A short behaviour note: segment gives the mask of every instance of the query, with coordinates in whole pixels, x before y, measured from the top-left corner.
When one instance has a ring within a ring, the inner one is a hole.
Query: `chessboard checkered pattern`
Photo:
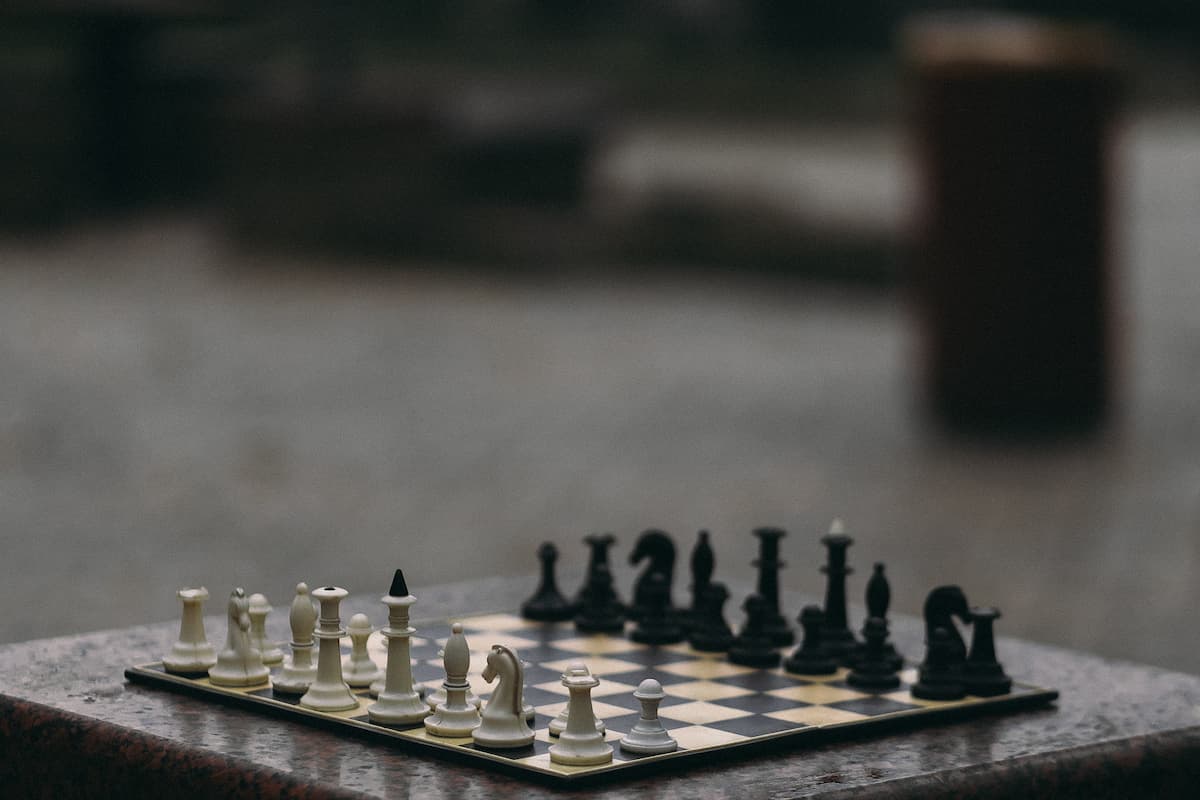
[[[620,636],[579,634],[570,623],[552,624],[532,622],[513,614],[499,613],[456,619],[462,622],[472,653],[470,682],[473,692],[486,701],[494,687],[479,678],[490,646],[500,643],[516,649],[527,666],[525,700],[536,709],[534,745],[517,750],[485,750],[464,739],[431,736],[420,725],[396,729],[371,723],[365,709],[373,702],[365,689],[358,690],[359,708],[326,714],[301,707],[296,696],[275,695],[270,687],[229,688],[213,686],[206,678],[189,678],[167,674],[159,663],[130,668],[126,674],[131,680],[161,684],[209,697],[272,710],[309,721],[368,730],[384,738],[524,772],[568,780],[707,753],[773,740],[819,741],[822,732],[903,719],[930,724],[970,711],[1045,704],[1058,697],[1055,691],[1016,683],[1011,694],[990,698],[970,697],[954,701],[931,701],[914,698],[908,689],[917,678],[913,667],[901,671],[901,688],[877,693],[847,685],[845,669],[828,676],[797,676],[778,669],[758,669],[731,664],[720,654],[703,654],[684,644],[650,647]],[[558,765],[550,761],[548,723],[566,705],[568,693],[559,678],[572,660],[583,660],[601,683],[592,692],[594,712],[604,722],[615,753],[612,764],[584,767]],[[677,752],[663,755],[637,755],[622,752],[617,742],[639,719],[640,704],[633,696],[634,688],[647,677],[658,679],[667,695],[659,707],[660,720],[681,745]],[[444,676],[439,650],[449,634],[449,621],[422,624],[410,641],[415,683],[436,687]],[[386,641],[376,632],[367,645],[375,662],[385,664]]]

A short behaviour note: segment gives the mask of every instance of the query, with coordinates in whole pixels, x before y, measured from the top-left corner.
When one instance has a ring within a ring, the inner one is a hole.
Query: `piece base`
[[[960,684],[926,684],[919,682],[911,687],[911,692],[914,697],[929,700],[954,700],[961,699],[966,696],[966,689]]]
[[[619,741],[620,748],[624,751],[642,755],[663,754],[673,752],[677,750],[679,746],[677,741],[669,738],[665,741],[647,743],[629,742],[626,737]]]
[[[864,673],[854,670],[847,675],[846,683],[857,688],[878,689],[898,688],[902,683],[898,675],[894,673]]]
[[[549,752],[551,761],[558,764],[569,766],[588,766],[604,764],[611,762],[613,758],[613,750],[611,745],[604,743],[604,749],[593,753],[586,753],[582,754],[566,752],[561,744],[551,745]]]
[[[835,660],[827,658],[788,658],[783,663],[783,667],[788,673],[800,675],[826,675],[836,673],[838,666]]]
[[[782,657],[778,652],[772,651],[745,650],[734,647],[728,652],[728,660],[732,663],[744,666],[761,668],[774,667],[780,663]]]
[[[208,676],[211,683],[216,686],[237,687],[255,686],[268,683],[270,672],[264,667],[260,673],[256,671],[251,673],[240,672],[232,673],[209,671]]]
[[[659,629],[646,630],[636,627],[630,634],[630,639],[635,642],[650,645],[660,645],[675,644],[685,641],[684,631],[678,625]]]

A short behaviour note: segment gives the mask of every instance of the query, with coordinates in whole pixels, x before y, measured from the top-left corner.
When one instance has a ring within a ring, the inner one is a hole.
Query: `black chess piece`
[[[877,689],[886,689],[899,688],[901,681],[892,661],[887,655],[885,646],[888,635],[888,626],[885,618],[873,616],[867,619],[863,628],[865,643],[863,652],[856,665],[847,676],[847,683],[858,688]]]
[[[764,599],[756,594],[750,594],[745,601],[743,607],[747,615],[747,621],[731,645],[727,657],[730,662],[740,665],[761,668],[775,667],[780,663],[781,655],[773,646],[771,640],[764,627],[765,620],[769,607]]]
[[[887,614],[890,603],[890,587],[884,571],[886,566],[882,563],[876,563],[871,577],[867,583],[865,595],[868,619],[873,617],[887,620]],[[896,671],[903,667],[903,658],[890,640],[884,643],[884,656]],[[866,643],[860,643],[855,649],[848,662],[851,667],[856,666],[865,653]]]
[[[711,582],[707,586],[701,599],[701,608],[694,618],[688,640],[693,649],[704,652],[726,652],[730,647],[735,637],[724,617],[723,608],[729,596],[728,590],[721,582]]]
[[[620,633],[624,631],[624,617],[612,586],[612,576],[606,563],[601,562],[594,567],[589,577],[578,612],[574,619],[576,629],[584,633]]]
[[[715,558],[710,544],[708,531],[701,530],[691,556],[692,591],[692,601],[690,609],[679,614],[680,622],[688,632],[700,623],[700,617],[704,610],[705,595],[711,584],[711,579],[715,566]]]
[[[787,672],[803,675],[823,675],[835,673],[838,667],[836,660],[826,654],[821,646],[821,630],[825,616],[818,605],[809,605],[804,607],[798,619],[803,632],[802,642],[784,662],[784,668]]]
[[[827,575],[827,581],[824,610],[825,619],[822,631],[822,646],[826,653],[840,662],[851,662],[858,643],[848,626],[846,606],[846,577],[854,571],[847,564],[847,550],[854,540],[844,533],[840,519],[832,523],[829,533],[820,540],[827,547],[827,562],[820,570]]]
[[[584,537],[583,541],[589,548],[589,560],[584,582],[573,604],[576,612],[581,608],[597,573],[601,567],[608,572],[610,579],[612,575],[608,557],[609,550],[616,540],[610,532],[601,534],[590,534]],[[617,594],[611,579],[609,589],[610,599],[605,603],[615,603],[619,610],[624,614],[624,607]]]
[[[995,654],[993,624],[1001,615],[998,609],[987,607],[981,607],[970,610],[973,624],[971,648],[965,664],[964,675],[965,688],[970,694],[981,697],[987,697],[1010,693],[1012,686],[1012,680],[1004,671]]]
[[[926,656],[919,669],[919,681],[910,688],[913,696],[924,699],[935,700],[953,700],[963,698],[966,693],[963,681],[963,661],[959,659],[955,644],[949,630],[943,627],[936,627],[928,640]]]
[[[779,541],[787,534],[783,529],[765,527],[756,529],[752,532],[760,541],[759,557],[751,563],[758,568],[757,594],[762,598],[765,604],[763,623],[763,631],[769,638],[773,646],[782,647],[791,645],[795,640],[794,633],[780,611],[778,574],[785,564],[779,557]]]
[[[633,600],[627,614],[629,619],[636,621],[640,619],[648,603],[648,594],[650,578],[653,574],[663,575],[667,587],[668,613],[672,615],[676,613],[671,602],[671,591],[676,553],[674,543],[666,533],[660,530],[650,529],[641,534],[629,559],[630,565],[635,565],[644,560],[648,560],[647,565],[635,582]]]
[[[648,580],[644,597],[645,603],[641,617],[630,635],[632,640],[642,644],[657,645],[673,644],[684,641],[685,636],[684,631],[672,614],[669,607],[669,587],[664,576],[659,573],[651,573]]]
[[[958,664],[966,662],[966,646],[952,618],[956,617],[966,624],[971,624],[972,620],[967,600],[961,588],[951,585],[935,587],[928,595],[923,608],[926,640],[927,644],[932,641],[934,631],[938,628],[944,628],[949,642],[949,657]]]
[[[539,585],[533,596],[522,604],[521,613],[524,618],[537,621],[552,622],[571,620],[576,612],[575,606],[562,595],[557,586],[555,574],[555,566],[559,552],[553,543],[545,542],[536,551],[541,564],[541,576]]]

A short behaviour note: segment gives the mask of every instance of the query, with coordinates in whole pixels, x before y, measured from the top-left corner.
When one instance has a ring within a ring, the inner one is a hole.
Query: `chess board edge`
[[[672,753],[639,756],[591,767],[564,767],[546,759],[484,750],[463,739],[441,739],[426,734],[423,725],[392,727],[369,722],[362,704],[367,701],[359,692],[360,708],[347,712],[327,713],[304,708],[292,698],[280,699],[273,694],[268,683],[242,688],[214,687],[203,677],[168,674],[159,661],[128,667],[124,675],[132,683],[175,691],[229,707],[241,707],[370,740],[398,745],[408,753],[421,753],[559,785],[571,784],[603,778],[628,777],[650,770],[665,770],[747,756],[769,750],[788,749],[881,734],[901,729],[947,723],[969,717],[1048,705],[1058,698],[1058,691],[1014,682],[1012,693],[991,697],[970,697],[964,700],[891,711],[856,719],[799,724],[786,729],[746,736],[736,740],[682,748]],[[494,613],[454,617],[462,621],[498,616]],[[447,624],[443,621],[428,621],[427,625]],[[576,654],[576,658],[588,659],[587,654]],[[533,626],[553,628],[552,624]],[[647,671],[654,665],[646,662]]]
[[[722,760],[747,757],[767,751],[798,748],[805,743],[815,745],[927,726],[935,720],[945,723],[986,715],[1046,706],[1058,699],[1059,691],[1020,684],[1013,685],[1022,692],[1011,695],[980,699],[970,704],[944,708],[933,712],[923,709],[894,712],[890,715],[779,732],[725,745],[680,750],[667,754],[643,756],[634,761],[616,762],[594,767],[575,767],[566,773],[556,765],[551,768],[522,763],[504,755],[480,749],[466,750],[459,744],[403,735],[406,731],[421,730],[421,726],[394,728],[336,716],[271,699],[202,684],[190,678],[161,671],[161,661],[125,669],[125,677],[134,683],[168,689],[226,706],[264,711],[274,717],[294,720],[319,728],[352,734],[362,739],[396,744],[413,753],[423,753],[477,766],[480,759],[511,775],[542,778],[555,783],[571,783],[604,775],[632,776],[649,769],[670,766],[684,767],[682,763],[700,757]]]

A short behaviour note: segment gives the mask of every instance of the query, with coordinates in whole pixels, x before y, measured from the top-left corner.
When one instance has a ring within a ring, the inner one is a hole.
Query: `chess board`
[[[710,760],[716,754],[759,746],[800,747],[859,732],[876,731],[889,726],[942,724],[965,715],[1043,705],[1057,699],[1057,691],[1017,683],[1010,694],[988,698],[971,697],[953,701],[929,701],[912,697],[908,688],[916,679],[915,668],[905,668],[900,689],[876,692],[849,687],[844,669],[827,676],[796,676],[779,669],[757,669],[730,664],[721,654],[699,653],[685,644],[651,647],[617,636],[579,634],[570,623],[552,624],[532,622],[512,614],[501,613],[461,618],[472,651],[471,688],[485,700],[494,687],[479,678],[490,645],[504,644],[516,649],[527,665],[525,698],[536,710],[534,745],[514,751],[485,750],[470,740],[429,736],[423,726],[395,728],[370,723],[366,708],[373,702],[365,689],[358,690],[359,708],[326,714],[301,707],[297,696],[275,695],[269,685],[244,688],[216,687],[206,679],[167,674],[160,662],[127,668],[127,679],[183,691],[209,699],[267,711],[426,752],[460,758],[509,772],[569,783],[603,774],[629,772],[673,762]],[[568,693],[559,680],[566,665],[580,658],[601,681],[592,693],[595,715],[604,721],[615,756],[610,764],[584,767],[559,765],[550,761],[548,723],[565,706]],[[679,743],[679,751],[663,755],[636,755],[622,752],[617,742],[639,718],[640,704],[631,693],[647,676],[659,680],[667,694],[659,709],[660,720]],[[420,624],[411,642],[415,682],[439,685],[444,674],[438,652],[449,634],[449,621]],[[386,642],[377,632],[369,640],[369,650],[377,664],[385,664]]]

